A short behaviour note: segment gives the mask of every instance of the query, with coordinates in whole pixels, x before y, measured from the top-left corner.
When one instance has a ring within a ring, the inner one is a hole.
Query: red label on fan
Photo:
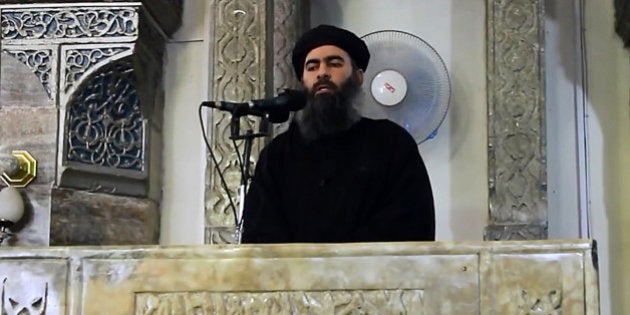
[[[390,84],[386,82],[384,85],[387,90],[393,93],[396,91],[395,87],[394,87]]]

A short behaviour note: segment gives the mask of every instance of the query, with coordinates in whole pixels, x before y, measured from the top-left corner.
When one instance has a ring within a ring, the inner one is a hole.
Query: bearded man
[[[321,25],[308,31],[296,42],[292,56],[293,67],[308,96],[307,106],[297,113],[288,130],[277,137],[262,150],[245,203],[242,243],[326,242],[435,241],[435,219],[433,198],[429,178],[415,140],[405,129],[388,120],[374,120],[361,117],[356,109],[356,102],[360,101],[364,73],[369,62],[370,54],[364,41],[350,31],[327,25]]]

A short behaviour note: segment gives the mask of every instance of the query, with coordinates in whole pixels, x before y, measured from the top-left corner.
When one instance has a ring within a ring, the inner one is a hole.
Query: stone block
[[[157,244],[159,240],[159,212],[157,204],[150,200],[130,197],[57,188],[53,188],[51,198],[51,212],[50,245],[119,245],[142,244]]]

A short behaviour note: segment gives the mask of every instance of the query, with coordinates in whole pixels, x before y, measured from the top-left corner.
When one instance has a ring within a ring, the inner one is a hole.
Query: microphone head
[[[296,111],[301,109],[305,107],[307,102],[307,95],[305,91],[302,90],[286,89],[276,97],[276,105],[283,107],[290,111]]]

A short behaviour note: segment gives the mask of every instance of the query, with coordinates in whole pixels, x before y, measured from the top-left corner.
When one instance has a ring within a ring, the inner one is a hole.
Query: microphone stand
[[[231,132],[230,139],[235,140],[244,140],[244,150],[242,154],[242,161],[243,165],[241,169],[241,178],[238,193],[239,205],[237,213],[235,213],[236,218],[235,235],[235,240],[236,244],[240,244],[243,231],[243,222],[242,217],[245,204],[245,198],[247,191],[247,185],[250,178],[249,175],[249,167],[250,165],[249,160],[251,156],[252,145],[255,138],[261,137],[265,137],[269,134],[262,132],[254,133],[251,128],[246,131],[245,134],[240,134],[240,117],[248,115],[237,110],[232,112],[230,124],[230,130]]]

